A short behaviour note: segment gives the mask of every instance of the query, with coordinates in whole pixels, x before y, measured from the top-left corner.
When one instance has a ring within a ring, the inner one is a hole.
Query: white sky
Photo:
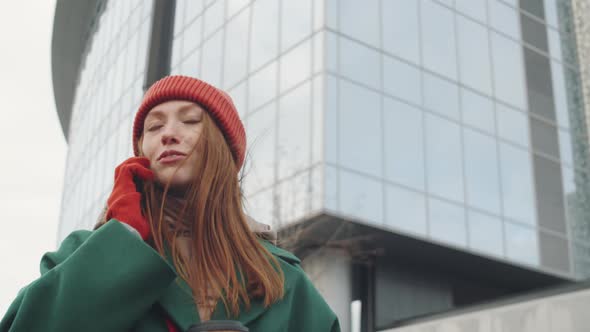
[[[17,1],[0,1],[0,202],[0,260],[3,265],[0,275],[0,317],[2,317],[15,297],[19,289],[39,276],[39,261],[44,252],[55,250],[64,169],[67,147],[56,112],[51,79],[51,39],[55,0],[21,0]]]

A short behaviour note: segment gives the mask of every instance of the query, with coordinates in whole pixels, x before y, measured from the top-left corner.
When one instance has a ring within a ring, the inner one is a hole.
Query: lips
[[[170,160],[175,159],[182,159],[187,154],[174,150],[166,150],[158,157],[158,161]]]

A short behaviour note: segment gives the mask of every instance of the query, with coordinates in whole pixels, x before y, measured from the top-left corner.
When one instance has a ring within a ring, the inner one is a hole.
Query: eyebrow
[[[150,116],[154,117],[163,117],[164,115],[164,111],[159,109],[155,109],[151,111],[150,111],[146,117],[145,120],[147,120]],[[195,106],[195,104],[191,103],[185,105],[180,107],[178,111],[180,113],[185,113],[189,110]]]

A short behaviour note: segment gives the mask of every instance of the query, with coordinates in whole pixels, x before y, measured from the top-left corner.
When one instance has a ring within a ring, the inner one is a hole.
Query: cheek
[[[155,150],[153,142],[150,141],[150,139],[144,139],[144,141],[142,143],[142,151],[145,157],[149,158],[147,159],[152,159],[155,152]]]

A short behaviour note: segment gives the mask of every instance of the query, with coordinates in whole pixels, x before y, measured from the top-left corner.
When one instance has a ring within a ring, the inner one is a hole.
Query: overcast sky
[[[17,1],[0,1],[0,154],[0,214],[0,260],[3,265],[0,275],[0,317],[2,317],[15,297],[19,289],[39,276],[39,261],[44,252],[55,250],[64,169],[67,147],[56,112],[51,79],[51,56],[50,49],[55,0],[21,0]]]

